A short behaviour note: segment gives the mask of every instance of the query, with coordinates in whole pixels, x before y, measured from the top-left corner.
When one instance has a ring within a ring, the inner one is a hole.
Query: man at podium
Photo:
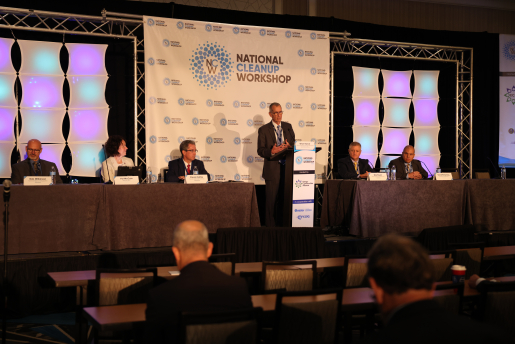
[[[271,161],[270,159],[275,155],[288,148],[292,148],[295,142],[295,134],[290,124],[282,121],[283,110],[280,104],[275,102],[269,105],[269,114],[272,121],[258,129],[258,144],[257,151],[258,155],[264,158],[263,172],[262,175],[265,180],[266,186],[266,226],[271,227],[275,227],[280,213],[283,208],[283,198],[285,171],[285,160]]]

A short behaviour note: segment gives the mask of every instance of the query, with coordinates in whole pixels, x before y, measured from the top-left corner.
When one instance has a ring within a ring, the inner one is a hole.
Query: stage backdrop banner
[[[316,183],[323,183],[325,179],[329,130],[329,33],[325,32],[250,26],[240,26],[216,23],[152,17],[144,17],[145,25],[144,36],[145,42],[146,152],[147,166],[152,167],[153,179],[168,166],[170,160],[180,158],[179,144],[184,140],[196,141],[198,159],[203,161],[212,179],[217,181],[238,180],[264,184],[261,176],[263,159],[257,155],[258,128],[271,120],[268,109],[269,103],[276,102],[282,104],[283,120],[292,124],[297,141],[314,141],[322,150],[316,157]]]
[[[499,98],[500,96],[499,139],[499,166],[515,168],[515,35],[500,35],[499,40],[500,45],[499,47],[500,51],[499,55],[500,63],[499,83],[500,87]]]

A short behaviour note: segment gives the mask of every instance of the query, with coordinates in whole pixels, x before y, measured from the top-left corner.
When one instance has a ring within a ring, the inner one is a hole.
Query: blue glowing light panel
[[[440,157],[439,153],[438,155],[430,155],[426,156],[416,155],[416,157],[415,158],[423,162],[427,165],[427,167],[422,164],[422,165],[427,171],[427,168],[432,176],[436,171],[436,169],[439,165]],[[418,153],[418,151],[415,152]]]
[[[64,44],[58,43],[39,41],[34,41],[18,40],[22,56],[22,62],[20,70],[20,74],[31,75],[64,75],[60,65],[59,56],[60,50]]]
[[[49,143],[65,143],[65,139],[62,132],[62,124],[66,111],[63,109],[48,109],[44,110],[34,109],[23,109],[23,124],[18,141],[22,143],[26,143],[31,139],[36,138],[42,142]]]
[[[380,126],[378,112],[379,108],[380,98],[376,97],[372,98],[358,98],[353,98],[354,108],[354,126]]]
[[[352,97],[378,97],[380,96],[378,83],[378,79],[380,70],[378,69],[357,67],[353,66],[354,86]]]
[[[70,108],[78,109],[93,108],[107,108],[107,104],[105,100],[105,88],[107,81],[107,76],[69,76],[68,80],[70,84]]]
[[[409,144],[409,139],[411,132],[412,128],[388,128],[382,127],[383,140],[383,144],[381,150],[381,154],[401,154],[405,146]]]
[[[387,168],[391,160],[393,160],[399,157],[401,155],[394,155],[396,156],[388,155],[382,155],[381,153],[380,158],[380,167],[383,168]]]
[[[413,71],[396,71],[380,70],[383,75],[384,82],[384,86],[382,94],[383,97],[392,97],[411,98],[410,79]]]
[[[11,158],[11,154],[13,150],[14,146],[13,143],[1,142],[0,143],[0,178],[10,178],[11,174],[11,163],[10,165]]]
[[[70,133],[68,139],[71,142],[104,142],[108,139],[107,124],[107,120],[109,112],[108,107],[103,109],[87,109],[79,110],[81,109],[69,110],[68,112],[70,120]]]
[[[108,45],[80,44],[65,44],[69,52],[69,68],[67,74],[72,76],[91,75],[89,76],[98,75],[107,76],[104,60],[105,60],[105,53],[107,49]]]
[[[416,156],[424,155],[428,155],[439,154],[440,152],[438,144],[438,137],[440,129],[439,127],[419,127],[414,129],[415,144],[416,152]]]
[[[439,126],[437,107],[438,109],[438,99],[414,99],[413,101],[415,113],[414,127],[435,126]]]
[[[105,160],[102,147],[102,143],[75,143],[69,145],[72,153],[72,159],[73,161],[72,168],[69,174],[75,176],[83,176],[92,177],[99,176],[100,174],[101,163]]]
[[[377,141],[380,128],[378,127],[363,127],[353,126],[353,141],[360,142],[362,149],[362,154],[368,154],[377,155],[378,151],[378,147]]]
[[[439,98],[438,89],[438,83],[439,71],[426,71],[414,70],[415,85],[413,98],[419,98],[432,99]]]
[[[15,119],[17,112],[17,108],[0,108],[0,142],[8,142],[15,143],[14,129],[13,131]],[[12,143],[11,146],[12,149]]]
[[[0,106],[7,107],[17,107],[17,105],[14,93],[14,85],[16,78],[16,74],[0,74]]]
[[[384,116],[382,125],[388,127],[412,127],[409,119],[409,111],[411,100],[409,99],[387,98],[383,98],[384,112]]]
[[[62,94],[62,90],[64,79],[63,77],[53,76],[36,76],[20,75],[23,91],[21,106],[23,108],[42,109],[46,108],[65,109],[65,105]]]
[[[11,48],[14,42],[14,40],[12,39],[0,38],[0,73],[15,73],[15,69],[13,67],[11,61]]]

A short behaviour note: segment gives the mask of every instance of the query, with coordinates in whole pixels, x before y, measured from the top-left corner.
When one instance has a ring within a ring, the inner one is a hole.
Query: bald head
[[[402,153],[402,157],[404,161],[404,162],[408,163],[412,163],[411,162],[415,156],[415,150],[413,146],[409,145],[408,145],[406,146],[405,146]]]
[[[208,235],[208,231],[204,224],[198,221],[192,220],[181,222],[175,229],[173,235],[173,245],[172,249],[176,258],[178,268],[181,269],[189,263],[202,260],[206,261],[211,254],[212,250],[212,243],[209,242]]]

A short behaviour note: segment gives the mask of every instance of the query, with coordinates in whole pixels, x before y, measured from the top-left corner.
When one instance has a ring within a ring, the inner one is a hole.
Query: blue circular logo
[[[232,30],[234,34],[239,34],[240,30],[238,27],[234,27]]]
[[[155,61],[152,57],[147,60],[147,61],[150,66],[153,66],[155,63]]]
[[[155,104],[157,102],[156,98],[152,96],[152,97],[149,98],[149,103],[151,104]]]
[[[193,77],[200,85],[209,89],[217,89],[223,86],[224,87],[231,79],[233,67],[233,61],[226,49],[222,46],[220,44],[207,42],[194,50],[190,60],[190,70],[192,71]]]
[[[223,117],[220,121],[220,125],[222,126],[226,126],[227,124],[227,120],[224,118]]]
[[[316,138],[312,138],[311,141],[312,142],[316,144]]]
[[[253,163],[254,161],[254,157],[252,156],[248,156],[246,160],[248,163]]]
[[[305,122],[302,120],[301,119],[298,123],[299,127],[302,128],[305,126]]]
[[[237,146],[238,145],[241,143],[241,139],[239,137],[235,137],[237,138],[234,138],[234,142]]]
[[[297,164],[301,164],[303,160],[301,156],[298,156],[295,160],[295,161]]]
[[[171,156],[170,155],[166,155],[165,157],[165,161],[168,162],[172,161],[171,160]]]
[[[235,174],[234,176],[234,180],[236,181],[240,181],[241,180],[241,176],[239,174]]]
[[[196,126],[196,124],[197,126],[199,122],[198,118],[194,117],[192,120],[192,124]]]
[[[168,39],[164,39],[163,42],[163,46],[165,47],[169,47],[170,45],[170,41]]]
[[[213,175],[215,174],[210,174],[210,181],[214,181],[215,176]]]
[[[290,30],[287,30],[285,33],[285,37],[287,38],[291,38],[292,34]]]
[[[317,37],[315,32],[314,32],[310,34],[310,38],[313,40],[317,39],[315,38]]]
[[[212,137],[207,137],[206,139],[206,143],[210,145],[214,142],[213,141]]]
[[[261,109],[265,109],[266,107],[266,102],[262,101],[261,103],[260,101],[260,107]]]
[[[285,108],[288,110],[291,110],[292,106],[292,103],[288,102],[285,104]]]
[[[236,100],[236,101],[233,102],[233,106],[236,108],[239,108],[240,106],[240,102]]]
[[[152,183],[156,183],[157,181],[157,176],[156,174],[152,174],[151,177],[151,179]]]
[[[247,120],[247,125],[250,127],[252,127],[254,123],[252,119],[248,119],[250,120]]]
[[[213,101],[210,99],[209,98],[206,102],[206,104],[208,107],[212,107],[213,105]]]
[[[165,78],[163,81],[164,85],[166,86],[170,85],[171,82],[169,78]]]
[[[185,137],[183,136],[179,136],[178,138],[178,142],[181,143],[185,140]]]
[[[265,36],[266,34],[266,30],[264,29],[260,29],[259,33],[261,36]]]
[[[311,109],[314,110],[318,109],[317,108],[317,107],[316,103],[312,103],[311,105]]]
[[[184,27],[184,23],[182,21],[178,21],[176,25],[178,29],[182,30]]]
[[[510,60],[514,60],[515,62],[515,41],[510,41],[505,44],[502,51],[505,58]]]
[[[304,86],[303,85],[299,85],[298,88],[299,92],[304,92]]]
[[[227,161],[227,159],[225,155],[222,155],[220,158],[221,163],[226,163]]]
[[[157,141],[157,137],[153,135],[152,135],[149,140],[152,144],[155,144]]]
[[[317,73],[317,72],[316,68],[311,68],[310,72],[312,76],[313,75],[316,75]]]
[[[181,106],[183,106],[185,104],[185,100],[183,98],[179,98],[178,100],[178,104]]]
[[[167,124],[167,125],[171,123],[171,119],[167,116],[164,118],[164,123]]]
[[[211,24],[207,24],[205,25],[205,29],[207,32],[211,32],[212,30],[212,26]]]
[[[298,51],[298,56],[303,57],[304,55],[304,50],[300,49]]]
[[[147,21],[147,23],[149,26],[153,26],[155,23],[155,21],[151,18],[150,17]]]

